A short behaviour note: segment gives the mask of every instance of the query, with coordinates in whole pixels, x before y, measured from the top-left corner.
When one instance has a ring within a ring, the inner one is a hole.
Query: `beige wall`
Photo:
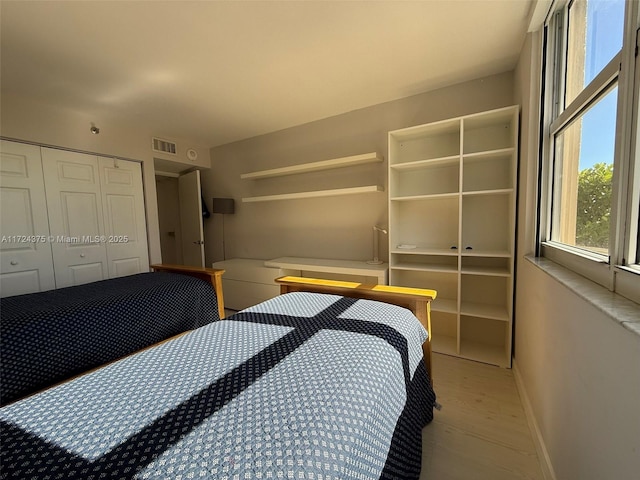
[[[522,119],[518,225],[518,243],[514,367],[522,382],[525,402],[530,403],[543,444],[557,479],[574,479],[589,480],[637,478],[640,466],[640,339],[523,257],[533,251],[535,242],[537,161],[538,75],[540,33],[528,34],[515,74],[516,101],[522,105]]]
[[[85,113],[52,107],[23,98],[3,95],[0,107],[0,136],[10,139],[109,156],[115,156],[142,162],[144,188],[149,245],[150,263],[157,263],[161,261],[161,255],[156,190],[151,139],[154,133],[139,126],[126,125],[106,119],[96,118]],[[191,143],[184,139],[172,139],[196,149],[201,156],[208,156],[208,149]],[[100,135],[91,135],[90,126],[93,121],[100,129]]]
[[[387,175],[387,135],[388,131],[447,118],[505,106],[513,104],[513,73],[508,72],[497,75],[370,107],[311,123],[211,149],[212,170],[203,174],[203,190],[207,203],[214,197],[233,197],[236,202],[236,214],[225,216],[226,258],[239,257],[265,259],[288,256],[365,260],[372,257],[372,225],[387,225],[387,192],[309,199],[288,200],[259,203],[242,203],[241,197],[363,185],[371,182],[385,184]],[[299,164],[364,153],[378,151],[385,159],[384,163],[274,179],[254,180],[241,180],[239,175],[252,171]],[[222,259],[220,215],[212,214],[211,219],[205,220],[206,264]],[[380,236],[380,258],[388,259],[387,237]]]
[[[450,117],[510,105],[513,97],[513,77],[510,72],[371,107],[327,119],[211,149],[212,170],[203,174],[203,195],[209,207],[213,196],[236,198],[236,214],[225,218],[227,257],[270,258],[286,255],[365,260],[373,256],[371,226],[387,224],[387,193],[368,194],[254,204],[242,203],[243,196],[374,183],[386,184],[386,163],[272,180],[254,181],[240,180],[240,173],[375,151],[387,158],[387,131]],[[156,187],[150,138],[155,133],[138,126],[125,125],[79,112],[52,107],[19,97],[3,96],[0,113],[0,135],[6,138],[142,161],[151,263],[161,261],[161,252]],[[214,215],[204,221],[207,263],[222,259],[221,215]],[[387,238],[380,236],[380,258],[387,258]],[[92,135],[88,129],[93,121],[101,130],[100,135]],[[207,150],[194,144],[200,155],[207,155]]]

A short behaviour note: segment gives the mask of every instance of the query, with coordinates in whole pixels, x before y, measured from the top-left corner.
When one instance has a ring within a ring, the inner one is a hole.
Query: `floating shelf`
[[[331,169],[352,166],[369,163],[382,162],[383,158],[379,156],[376,152],[368,153],[309,163],[260,171],[241,174],[240,179],[258,179],[283,176]]]
[[[385,187],[377,185],[365,186],[326,190],[302,192],[298,193],[282,194],[242,198],[242,202],[260,202],[282,200],[322,197],[365,193],[383,192]]]

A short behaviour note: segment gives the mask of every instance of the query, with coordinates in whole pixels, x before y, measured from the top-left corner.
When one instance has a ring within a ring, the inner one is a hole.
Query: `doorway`
[[[161,174],[156,171],[156,185],[162,260],[164,264],[172,264],[204,267],[204,246],[202,204],[200,177],[200,172],[196,170],[185,174]]]

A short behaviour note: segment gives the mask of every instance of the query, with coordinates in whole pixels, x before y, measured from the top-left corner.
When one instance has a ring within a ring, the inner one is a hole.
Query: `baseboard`
[[[536,419],[515,359],[513,359],[512,366],[517,389],[519,393],[520,397],[535,446],[543,476],[545,480],[557,480],[547,449]]]

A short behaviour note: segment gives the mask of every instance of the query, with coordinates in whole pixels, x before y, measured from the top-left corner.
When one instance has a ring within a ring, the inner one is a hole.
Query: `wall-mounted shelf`
[[[304,173],[358,165],[368,163],[382,162],[384,160],[375,152],[363,154],[350,156],[327,160],[297,165],[272,169],[241,174],[241,179],[258,179]]]
[[[366,186],[316,191],[311,191],[295,193],[270,195],[265,196],[249,197],[242,198],[242,202],[260,202],[295,199],[321,197],[355,194],[378,192],[384,192],[384,186],[374,185],[372,186]]]
[[[384,159],[375,152],[314,162],[241,174],[241,179],[250,179],[255,180],[287,176],[297,174],[305,174],[320,171],[380,162]],[[242,198],[242,202],[262,202],[335,196],[379,192],[384,192],[384,187],[380,185],[369,185],[324,189],[291,193],[252,196]],[[378,179],[371,179],[367,180],[361,179],[363,183],[367,182],[378,183]],[[325,186],[334,186],[326,182]],[[356,180],[361,178],[357,175]]]

